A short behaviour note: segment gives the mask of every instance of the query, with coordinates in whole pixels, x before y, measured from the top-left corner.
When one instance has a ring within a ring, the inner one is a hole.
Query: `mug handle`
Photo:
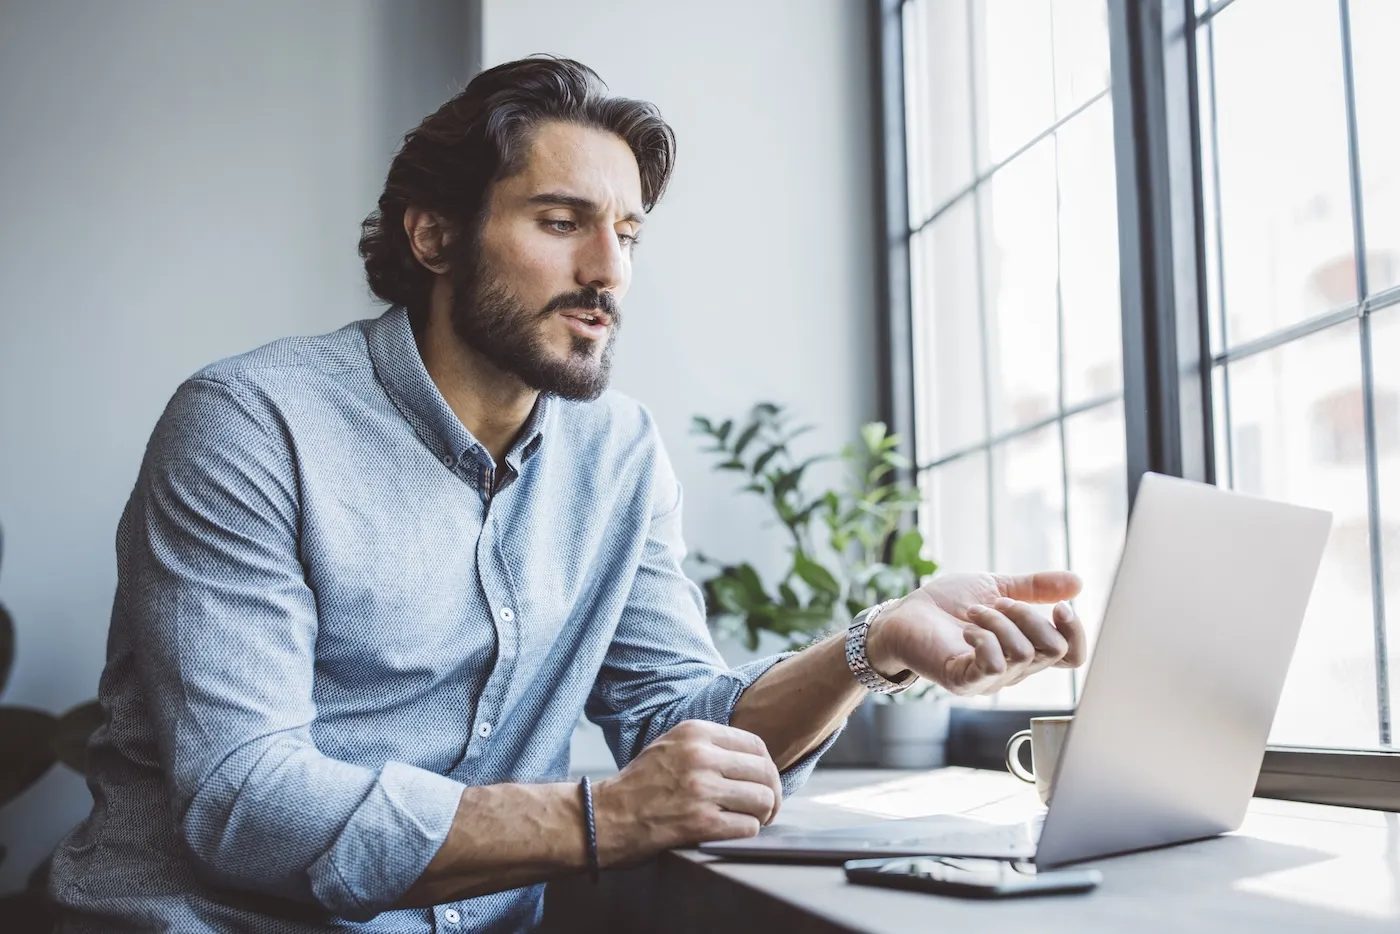
[[[1025,769],[1019,761],[1019,748],[1032,737],[1032,731],[1028,729],[1019,732],[1010,737],[1006,749],[1006,764],[1009,772],[1026,783],[1036,783],[1036,778],[1033,772]]]

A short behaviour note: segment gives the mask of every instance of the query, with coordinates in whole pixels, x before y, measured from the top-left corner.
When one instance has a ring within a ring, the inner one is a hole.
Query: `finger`
[[[717,746],[726,749],[757,756],[768,757],[769,753],[765,743],[758,735],[735,727],[713,723],[707,723],[710,740]]]
[[[719,773],[726,779],[754,783],[771,789],[773,797],[773,805],[770,812],[761,819],[766,826],[776,817],[782,801],[783,793],[780,775],[774,762],[767,755],[761,756],[727,750],[723,750],[718,766]]]
[[[1005,673],[1006,661],[997,638],[993,633],[976,626],[968,626],[963,633],[963,638],[974,652],[960,654],[949,659],[945,668],[947,674],[941,681],[944,687],[958,694],[973,694],[983,692]]]
[[[1055,606],[1052,617],[1055,626],[1067,643],[1066,653],[1057,664],[1061,667],[1071,668],[1082,666],[1087,659],[1087,636],[1085,628],[1072,605],[1067,602],[1061,602]]]
[[[765,822],[775,807],[776,799],[774,790],[767,784],[725,779],[718,779],[714,791],[710,796],[711,800],[726,811],[750,815],[761,823]]]
[[[724,840],[757,836],[760,829],[760,822],[751,815],[739,812],[722,811],[714,815],[709,828],[696,842],[704,842],[714,840]]]
[[[994,608],[980,605],[976,605],[968,609],[968,617],[971,622],[995,635],[1000,651],[1005,660],[1005,673],[1007,677],[1014,677],[1036,660],[1035,646],[1010,618]]]
[[[1082,590],[1082,582],[1076,573],[1068,571],[1043,571],[1030,574],[1016,575],[995,574],[995,579],[1002,596],[1030,603],[1047,604],[1073,599]]]
[[[1064,656],[1068,649],[1067,641],[1050,619],[1028,603],[1003,598],[995,602],[993,607],[1011,620],[1033,645],[1036,657],[1034,667],[1038,670],[1056,663]]]

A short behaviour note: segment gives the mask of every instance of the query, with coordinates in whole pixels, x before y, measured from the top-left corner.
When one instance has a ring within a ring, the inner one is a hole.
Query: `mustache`
[[[541,317],[548,317],[561,310],[572,309],[587,311],[599,311],[607,313],[612,319],[614,326],[619,325],[621,316],[619,304],[613,293],[586,288],[559,295],[550,300],[541,312]]]

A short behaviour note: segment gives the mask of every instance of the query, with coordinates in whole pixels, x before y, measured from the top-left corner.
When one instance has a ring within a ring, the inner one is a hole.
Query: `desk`
[[[982,902],[848,884],[840,867],[738,863],[711,858],[693,850],[671,851],[636,869],[606,873],[598,888],[577,877],[552,884],[546,904],[546,931],[782,932],[867,932],[885,934],[932,931],[972,934],[1085,934],[1089,932],[1294,932],[1400,932],[1400,814],[1255,798],[1241,831],[1211,840],[1086,863],[1103,871],[1104,882],[1093,894]],[[1008,821],[1033,813],[1040,806],[1032,789],[1005,773],[950,768],[921,773],[818,768],[801,793],[785,803],[778,823],[809,828],[852,826],[883,817],[912,817],[951,812]]]

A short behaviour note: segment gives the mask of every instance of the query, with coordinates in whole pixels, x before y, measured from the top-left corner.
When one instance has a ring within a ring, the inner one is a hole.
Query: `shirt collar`
[[[406,310],[395,307],[368,324],[367,335],[369,352],[378,380],[396,407],[421,439],[440,460],[452,467],[473,460],[494,469],[495,465],[489,452],[464,426],[445,400],[423,364]],[[504,458],[507,464],[515,472],[539,450],[551,409],[551,396],[541,392],[532,411]]]

